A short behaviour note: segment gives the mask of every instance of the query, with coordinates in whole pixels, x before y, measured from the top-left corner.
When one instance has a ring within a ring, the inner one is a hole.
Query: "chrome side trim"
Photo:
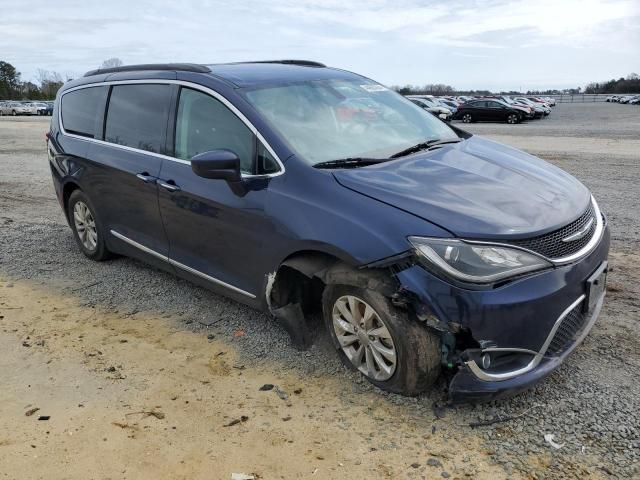
[[[539,352],[537,352],[533,350],[520,348],[512,348],[494,347],[490,347],[488,348],[482,349],[482,353],[491,352],[509,352],[524,353],[534,355],[535,355]]]
[[[111,229],[110,233],[115,237],[141,250],[174,266],[182,269],[218,285],[222,286],[251,298],[256,298],[255,295],[215,278],[174,260],[151,249]]]
[[[236,292],[242,294],[251,298],[256,298],[255,295],[229,284],[210,276],[206,274],[181,263],[171,259],[169,259],[169,263],[174,266],[182,269],[186,271],[209,281],[227,288]]]
[[[137,80],[126,80],[99,82],[85,84],[65,90],[61,95],[59,100],[58,119],[61,132],[63,135],[85,141],[111,146],[117,148],[141,153],[184,164],[190,165],[189,161],[157,153],[112,143],[101,140],[80,136],[66,132],[63,125],[61,104],[64,96],[68,93],[81,89],[102,86],[118,85],[141,84],[173,84],[187,87],[204,92],[220,101],[222,103],[238,117],[261,142],[277,162],[280,168],[278,172],[267,174],[254,175],[250,174],[242,174],[242,178],[267,178],[281,175],[286,172],[284,165],[277,154],[258,130],[227,98],[214,90],[196,83],[181,80],[159,79],[141,79]]]
[[[536,355],[527,365],[519,369],[507,372],[495,373],[489,373],[481,369],[474,360],[467,361],[466,364],[478,379],[485,381],[502,381],[510,379],[531,371],[539,365],[543,358],[555,334],[565,317],[587,297],[583,294],[563,311],[554,324],[539,352],[531,352]],[[591,328],[597,317],[604,297],[599,300],[599,306],[595,309],[589,322],[576,344],[583,339]]]
[[[169,258],[131,239],[113,230],[110,230],[110,233],[117,238],[155,257],[168,262]]]

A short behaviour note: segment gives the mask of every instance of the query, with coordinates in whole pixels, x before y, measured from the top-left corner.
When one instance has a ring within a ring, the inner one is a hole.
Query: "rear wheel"
[[[519,117],[517,114],[513,113],[511,114],[509,114],[507,118],[507,122],[510,124],[515,124],[519,122]]]
[[[465,123],[471,123],[473,120],[473,118],[471,114],[469,113],[465,113],[462,117],[462,121]]]
[[[85,256],[96,261],[101,261],[109,258],[111,255],[106,246],[103,228],[96,214],[96,211],[88,197],[80,190],[75,190],[71,195],[68,202],[68,216],[74,235],[75,240]]]
[[[323,315],[334,344],[343,363],[350,368],[359,371],[371,383],[384,390],[410,396],[416,395],[430,388],[440,374],[440,340],[436,334],[408,316],[407,312],[394,307],[386,297],[376,291],[348,285],[327,285],[323,295]]]

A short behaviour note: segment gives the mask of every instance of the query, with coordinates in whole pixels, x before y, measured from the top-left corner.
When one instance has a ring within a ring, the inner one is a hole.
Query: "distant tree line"
[[[37,69],[36,79],[37,83],[21,80],[21,73],[17,71],[15,67],[9,63],[4,61],[0,61],[0,100],[53,100],[57,92],[65,82],[72,80],[70,74],[61,75],[59,72]],[[121,66],[123,63],[119,58],[110,58],[102,63],[101,68],[105,68]]]
[[[593,94],[597,93],[612,94],[619,94],[640,93],[640,76],[636,73],[631,73],[625,78],[622,77],[616,80],[614,79],[604,82],[594,82],[587,85],[584,92]]]
[[[640,75],[632,73],[625,78],[614,79],[604,82],[593,82],[588,84],[583,90],[581,87],[562,89],[534,90],[527,90],[526,95],[545,95],[578,94],[582,93],[591,94],[619,94],[640,93]],[[487,90],[459,90],[449,85],[441,84],[429,84],[422,86],[412,85],[408,84],[403,86],[392,86],[391,88],[403,95],[434,95],[438,96],[447,95],[489,95],[493,94],[510,95],[520,95],[525,92],[513,91],[506,91],[494,92]]]
[[[495,92],[488,90],[460,90],[448,85],[440,84],[428,84],[423,86],[408,85],[400,86],[391,86],[392,89],[403,95],[433,95],[437,96],[456,95],[469,95],[474,96],[502,94],[503,95],[522,95],[526,92],[512,90],[508,91],[501,91]],[[526,94],[530,95],[573,94],[577,94],[581,92],[581,87],[559,90],[555,89],[545,90],[528,90]]]

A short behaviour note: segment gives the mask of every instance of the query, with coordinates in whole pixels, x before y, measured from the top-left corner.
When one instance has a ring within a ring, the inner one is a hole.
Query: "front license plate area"
[[[608,267],[608,262],[604,262],[586,281],[586,294],[585,311],[588,313],[592,312],[606,288],[606,284]]]

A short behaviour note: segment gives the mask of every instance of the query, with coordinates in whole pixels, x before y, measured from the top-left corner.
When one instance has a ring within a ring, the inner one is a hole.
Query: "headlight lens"
[[[525,273],[553,266],[550,262],[541,257],[519,249],[485,244],[468,243],[461,240],[418,237],[409,237],[408,239],[415,248],[419,256],[430,267],[434,267],[453,278],[464,282],[486,284]]]

